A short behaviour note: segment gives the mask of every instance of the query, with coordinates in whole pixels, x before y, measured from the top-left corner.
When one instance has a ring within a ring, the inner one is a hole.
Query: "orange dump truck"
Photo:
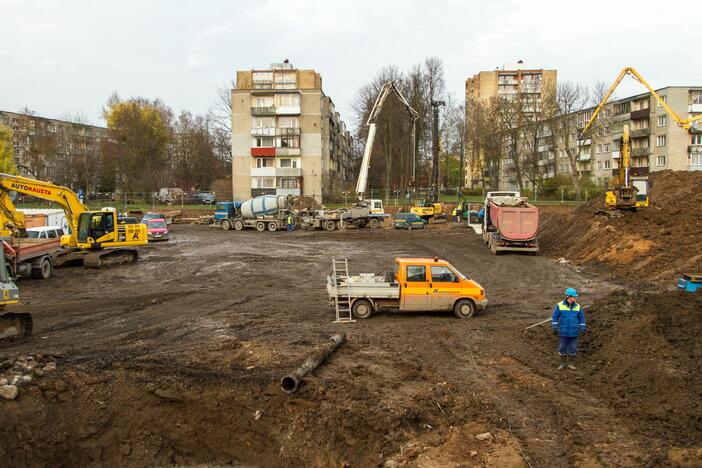
[[[537,235],[539,220],[538,208],[528,203],[526,197],[520,197],[519,192],[488,192],[483,209],[482,230],[483,239],[494,254],[506,251],[538,253],[539,249]]]
[[[377,275],[373,273],[363,273],[356,276],[333,274],[327,277],[327,289],[332,305],[338,300],[348,304],[354,317],[360,319],[370,317],[374,311],[381,309],[393,309],[403,311],[453,311],[458,318],[465,318],[473,316],[475,312],[486,308],[487,300],[484,289],[476,282],[468,278],[448,262],[436,258],[395,258],[393,271],[385,275]]]

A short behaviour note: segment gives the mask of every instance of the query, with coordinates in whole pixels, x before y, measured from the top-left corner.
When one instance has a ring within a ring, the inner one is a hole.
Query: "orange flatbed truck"
[[[356,276],[350,275],[340,278],[331,274],[327,279],[327,289],[332,305],[337,297],[348,298],[353,316],[358,319],[368,318],[378,309],[393,309],[401,311],[453,311],[457,318],[467,318],[486,308],[487,300],[484,289],[476,282],[467,277],[445,260],[435,258],[395,258],[393,271],[383,276],[372,273],[362,273]]]

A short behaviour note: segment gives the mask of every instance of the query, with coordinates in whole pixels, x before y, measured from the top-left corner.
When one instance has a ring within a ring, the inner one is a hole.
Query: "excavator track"
[[[31,314],[27,313],[7,313],[0,315],[0,340],[10,340],[23,338],[31,335],[33,330],[33,320]]]
[[[97,269],[104,268],[108,268],[119,265],[130,263],[136,263],[138,259],[138,251],[134,249],[123,249],[114,249],[97,251],[86,254],[83,258],[83,263],[84,267]]]

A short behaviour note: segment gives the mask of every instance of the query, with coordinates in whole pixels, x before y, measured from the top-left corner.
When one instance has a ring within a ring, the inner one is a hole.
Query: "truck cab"
[[[403,311],[453,311],[462,316],[472,316],[476,309],[480,310],[484,309],[487,303],[484,289],[477,283],[467,277],[445,260],[440,259],[436,258],[395,258],[393,274],[396,282],[400,284],[400,300],[399,309]]]

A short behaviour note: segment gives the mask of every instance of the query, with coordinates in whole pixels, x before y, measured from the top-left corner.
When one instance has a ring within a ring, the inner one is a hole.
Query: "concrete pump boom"
[[[382,109],[384,103],[389,94],[394,91],[407,110],[412,123],[412,144],[413,166],[414,161],[416,121],[419,117],[418,113],[414,110],[397,87],[394,81],[388,81],[383,86],[377,97],[366,123],[369,129],[363,157],[356,188],[356,192],[359,200],[363,200],[367,184],[370,159],[376,131],[376,120]]]

